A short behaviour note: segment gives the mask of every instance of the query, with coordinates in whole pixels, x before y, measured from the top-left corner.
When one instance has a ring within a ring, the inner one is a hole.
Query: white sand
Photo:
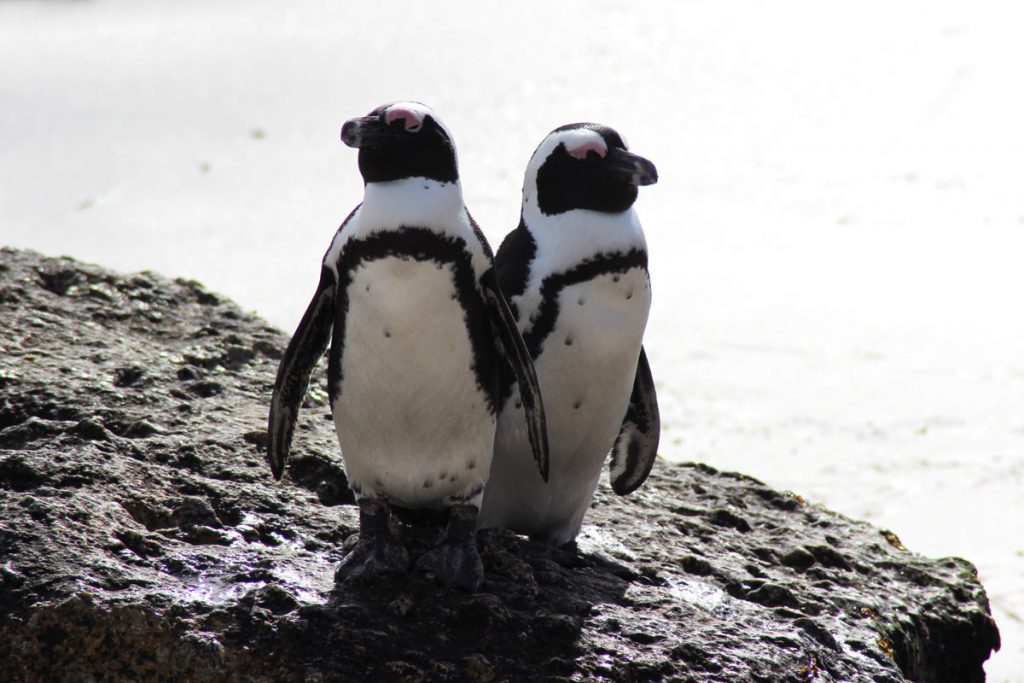
[[[336,226],[362,195],[353,153],[337,140],[341,122],[389,99],[421,98],[443,114],[459,145],[467,202],[494,244],[516,223],[522,171],[535,145],[555,126],[582,119],[609,123],[658,165],[662,182],[641,192],[640,205],[652,251],[655,304],[647,344],[662,400],[664,455],[742,471],[898,533],[910,548],[933,556],[960,555],[977,564],[1003,635],[1004,647],[987,666],[992,682],[1024,681],[1024,269],[1024,122],[1022,14],[1008,3],[904,2],[714,2],[610,3],[403,3],[128,1],[32,2],[0,2],[0,243],[67,255],[121,269],[150,269],[199,279],[290,330],[316,284],[318,262]]]

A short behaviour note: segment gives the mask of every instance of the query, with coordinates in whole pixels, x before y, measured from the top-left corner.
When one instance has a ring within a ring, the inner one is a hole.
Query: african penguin
[[[364,198],[340,226],[323,260],[319,285],[280,362],[269,415],[268,459],[275,477],[281,479],[298,412],[312,371],[330,342],[328,385],[331,408],[348,479],[360,509],[360,539],[341,563],[337,578],[369,581],[382,572],[405,572],[409,566],[408,553],[389,525],[392,505],[406,509],[439,508],[450,510],[443,539],[418,559],[417,568],[433,574],[446,585],[476,590],[483,580],[483,567],[475,545],[476,518],[490,469],[497,416],[503,378],[517,383],[537,476],[547,476],[547,447],[543,408],[531,360],[495,277],[492,252],[463,202],[452,135],[431,108],[413,101],[380,106],[367,116],[346,121],[340,135],[346,145],[359,149],[358,164],[365,183]],[[512,367],[513,376],[498,368]]]
[[[608,127],[585,122],[560,127],[546,137],[532,156],[525,174],[520,225],[502,242],[494,261],[499,283],[510,304],[535,365],[545,403],[551,451],[550,480],[547,484],[521,458],[529,448],[527,436],[516,417],[522,397],[512,390],[503,399],[491,473],[479,519],[480,527],[503,526],[546,543],[561,545],[575,540],[597,485],[603,462],[610,451],[611,486],[620,496],[630,493],[642,484],[652,467],[659,441],[660,421],[654,385],[642,341],[651,301],[646,240],[633,206],[640,185],[655,184],[657,176],[653,163],[628,151],[619,133]]]

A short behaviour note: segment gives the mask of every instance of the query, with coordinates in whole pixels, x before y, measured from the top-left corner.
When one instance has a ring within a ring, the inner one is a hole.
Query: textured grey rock
[[[5,249],[0,254],[0,667],[4,680],[366,680],[879,681],[982,681],[982,664],[999,641],[975,568],[961,559],[928,560],[903,548],[895,535],[825,510],[738,474],[721,473],[700,465],[659,462],[647,486],[620,500],[602,487],[576,553],[546,549],[499,531],[480,535],[488,581],[477,595],[445,591],[420,575],[397,577],[365,590],[333,587],[332,572],[356,523],[328,416],[322,377],[313,381],[284,484],[273,483],[262,457],[266,405],[285,336],[195,283],[142,274],[123,276],[72,261]],[[425,525],[404,529],[414,547],[426,544],[436,529]]]

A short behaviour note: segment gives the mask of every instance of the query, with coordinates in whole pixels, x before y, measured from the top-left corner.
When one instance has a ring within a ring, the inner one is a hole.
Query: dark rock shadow
[[[479,533],[479,545],[487,577],[479,593],[445,589],[426,574],[383,575],[372,585],[337,584],[324,603],[300,605],[286,590],[271,584],[249,592],[233,609],[239,625],[224,643],[228,647],[246,642],[263,653],[273,653],[272,660],[287,660],[290,671],[317,670],[328,680],[350,680],[353,675],[367,680],[482,681],[501,679],[524,680],[580,674],[579,657],[589,651],[582,636],[585,624],[598,616],[602,605],[622,605],[629,583],[647,580],[627,567],[599,556],[534,544],[505,531],[489,530]],[[414,557],[425,549],[440,527],[403,528],[403,536]]]

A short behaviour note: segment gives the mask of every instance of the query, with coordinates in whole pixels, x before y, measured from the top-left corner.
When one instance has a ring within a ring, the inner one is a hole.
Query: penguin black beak
[[[657,171],[653,163],[645,158],[622,149],[613,147],[609,151],[604,161],[605,167],[620,177],[624,181],[636,186],[650,185],[656,183],[658,179]]]
[[[354,118],[346,121],[343,125],[341,131],[341,141],[349,147],[358,148],[373,147],[378,145],[389,136],[389,131],[381,122],[379,116],[367,116],[369,117]]]

